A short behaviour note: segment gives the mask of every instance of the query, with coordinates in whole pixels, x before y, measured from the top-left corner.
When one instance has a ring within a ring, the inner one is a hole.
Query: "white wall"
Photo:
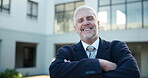
[[[46,51],[45,53],[46,37],[45,35],[35,34],[21,32],[15,31],[10,30],[0,29],[0,33],[1,47],[2,48],[1,51],[1,58],[0,63],[1,69],[0,71],[4,71],[6,68],[10,68],[11,69],[15,68],[15,57],[16,49],[15,51],[16,47],[16,42],[24,42],[33,43],[37,43],[36,63],[36,67],[30,68],[17,68],[17,71],[20,71],[24,76],[27,73],[31,74],[29,75],[38,74],[45,74],[45,69],[44,71],[45,65],[44,66],[45,62],[44,60],[46,60],[45,57],[44,58]]]
[[[45,4],[44,5],[44,1],[40,1],[39,5],[38,16],[38,20],[32,20],[28,18],[27,18],[26,14],[27,16],[27,0],[11,0],[11,9],[10,14],[2,13],[0,13],[0,19],[1,25],[0,23],[0,28],[5,29],[15,30],[20,31],[29,32],[33,33],[46,34],[46,33],[45,29],[46,31],[45,23],[46,25],[45,21],[46,22],[45,20],[46,8],[44,8]]]
[[[148,28],[143,28],[145,29],[137,29],[125,30],[121,30],[107,31],[100,31],[99,34],[101,37],[107,40],[111,41],[112,40],[116,40],[114,39],[123,41],[128,42],[145,42],[146,41],[147,43],[148,39],[148,36],[145,35],[148,34]]]
[[[49,48],[46,40],[48,35],[49,38],[49,35],[53,34],[54,20],[54,0],[31,0],[38,2],[39,7],[38,8],[38,21],[29,19],[26,17],[27,9],[27,0],[11,0],[11,9],[10,14],[2,13],[0,11],[0,41],[1,39],[0,46],[1,44],[0,53],[0,72],[6,70],[4,69],[8,68],[12,69],[15,68],[15,55],[16,43],[17,41],[22,42],[36,43],[38,44],[37,46],[36,67],[32,68],[17,68],[17,71],[19,71],[24,75],[28,73],[31,75],[36,74],[48,74],[48,70],[49,64],[45,66],[45,62],[48,63],[50,62],[49,58],[50,58],[49,56],[45,57],[46,55],[44,54],[48,54],[49,50],[50,49],[46,49],[46,47]],[[49,54],[50,56],[50,53]]]
[[[55,13],[54,4],[54,0],[45,0],[44,3],[45,6],[43,7],[47,10],[44,10],[45,14],[44,13],[45,19],[45,31],[47,32],[45,32],[47,35],[54,34],[54,17]]]

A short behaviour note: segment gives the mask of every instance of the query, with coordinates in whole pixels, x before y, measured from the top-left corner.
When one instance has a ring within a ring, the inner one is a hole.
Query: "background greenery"
[[[4,72],[0,72],[0,78],[22,78],[22,74],[18,72],[14,69],[6,69]]]

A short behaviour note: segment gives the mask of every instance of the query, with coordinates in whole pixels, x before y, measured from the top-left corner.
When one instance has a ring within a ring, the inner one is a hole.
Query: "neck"
[[[93,44],[98,38],[99,37],[95,37],[97,38],[91,39],[82,40],[83,42],[89,45]]]

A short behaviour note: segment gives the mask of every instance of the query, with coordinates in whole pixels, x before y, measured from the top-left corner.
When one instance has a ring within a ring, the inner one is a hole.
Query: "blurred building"
[[[99,36],[104,39],[109,41],[114,40],[120,40],[126,42],[136,59],[140,68],[141,72],[141,76],[144,78],[148,78],[148,73],[147,75],[148,69],[148,35],[147,37],[148,31],[148,0],[0,0],[0,72],[3,72],[6,68],[12,69],[16,69],[24,75],[48,74],[48,69],[51,62],[54,58],[56,54],[58,48],[64,45],[69,45],[77,43],[79,40],[79,36],[74,32],[73,25],[73,13],[74,9],[81,5],[86,5],[90,6],[96,10],[98,14],[98,18],[100,21],[100,27]]]

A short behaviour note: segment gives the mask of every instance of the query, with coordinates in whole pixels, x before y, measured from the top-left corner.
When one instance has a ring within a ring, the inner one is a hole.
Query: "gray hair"
[[[88,6],[84,5],[81,6],[77,8],[76,9],[74,12],[73,21],[74,19],[74,25],[76,25],[76,16],[79,11],[84,10],[91,10],[94,14],[94,15],[96,18],[97,20],[97,12],[92,8]]]

